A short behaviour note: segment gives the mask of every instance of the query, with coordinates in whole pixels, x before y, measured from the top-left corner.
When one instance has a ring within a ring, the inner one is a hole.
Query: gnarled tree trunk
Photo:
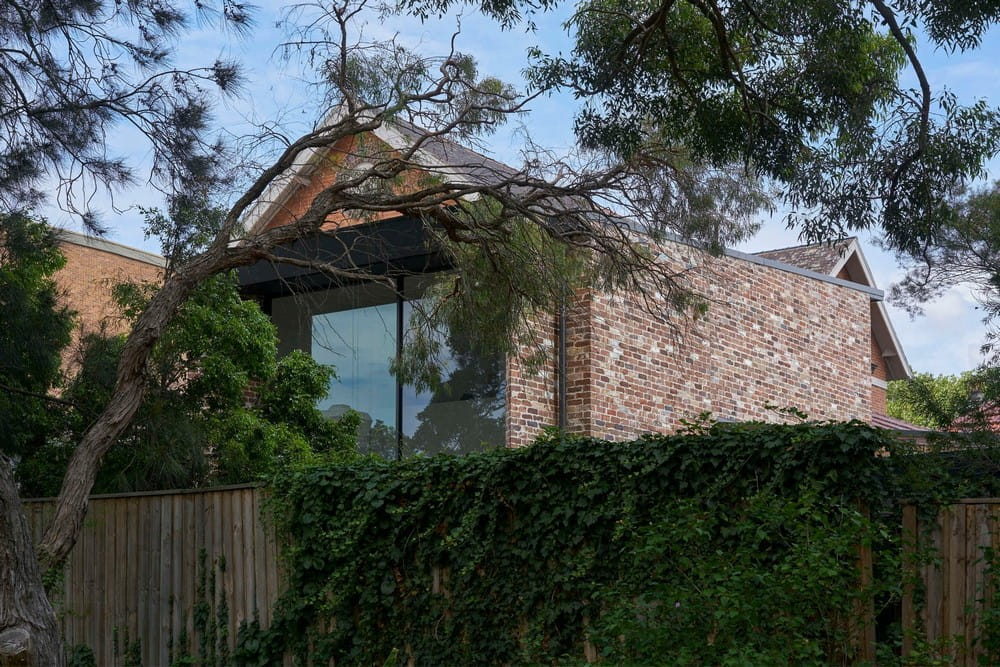
[[[58,667],[66,663],[61,633],[56,616],[44,589],[34,547],[13,476],[13,466],[7,457],[0,455],[0,664],[27,665],[38,667]]]

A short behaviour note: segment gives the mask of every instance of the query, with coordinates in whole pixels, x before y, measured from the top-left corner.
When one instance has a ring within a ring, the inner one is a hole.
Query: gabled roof
[[[874,279],[867,262],[863,255],[858,239],[853,236],[835,241],[795,246],[755,253],[759,256],[815,271],[823,274],[841,278],[872,287],[876,287]]]
[[[420,140],[424,141],[412,157],[426,172],[441,174],[459,184],[484,185],[499,182],[518,173],[516,169],[479,153],[443,136],[430,136],[412,124],[401,119],[391,119],[384,122],[371,133],[391,151],[407,150]],[[309,178],[321,164],[323,157],[336,150],[333,145],[322,148],[307,149],[299,155],[290,169],[276,179],[247,214],[245,225],[251,233],[258,231],[268,223],[298,189],[309,183]],[[334,110],[323,122],[324,126],[335,123],[340,115],[339,110]]]
[[[512,177],[519,172],[512,167],[489,157],[449,139],[439,136],[433,136],[426,139],[421,147],[421,152],[424,157],[432,157],[442,165],[446,165],[459,175],[461,182],[485,184],[496,182],[498,177]],[[412,124],[402,120],[394,120],[393,125],[385,128],[385,134],[396,132],[403,141],[387,141],[391,148],[402,149],[412,145],[426,134]]]
[[[755,253],[760,257],[796,266],[871,287],[877,287],[867,261],[864,256],[857,238],[851,237],[830,242],[795,246]],[[906,379],[912,377],[912,372],[906,359],[900,342],[893,328],[883,301],[872,299],[871,304],[872,334],[882,352],[889,380]]]
[[[829,243],[802,245],[754,253],[759,256],[793,265],[827,275],[836,275],[843,261],[843,257],[851,248],[856,239],[843,239]]]

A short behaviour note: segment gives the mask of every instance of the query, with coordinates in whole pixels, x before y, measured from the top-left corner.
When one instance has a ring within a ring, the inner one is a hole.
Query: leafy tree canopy
[[[1000,313],[1000,181],[988,187],[958,191],[950,200],[951,223],[937,231],[932,245],[928,246],[920,256],[909,261],[907,274],[901,282],[892,288],[891,299],[914,314],[920,313],[922,304],[939,296],[947,289],[957,285],[971,286],[980,300],[986,323],[994,322]],[[995,327],[988,330],[984,351],[988,353],[992,362],[997,362],[997,331]]]
[[[915,48],[915,32],[925,32],[934,47],[950,51],[974,49],[1000,15],[1000,2],[847,2],[828,0],[721,3],[710,0],[589,0],[578,5],[568,24],[576,39],[570,55],[535,54],[529,77],[539,89],[563,88],[587,102],[576,118],[576,131],[583,145],[622,155],[640,154],[651,139],[666,145],[683,146],[695,163],[716,167],[739,163],[775,184],[791,212],[788,219],[812,239],[837,237],[849,230],[881,228],[890,247],[916,254],[953,218],[948,196],[982,173],[985,161],[996,154],[1000,140],[1000,112],[983,102],[961,107],[947,89],[932,91]],[[557,0],[465,0],[399,0],[398,9],[426,16],[458,4],[470,4],[510,27],[558,4]],[[916,90],[900,83],[905,69],[917,79]]]
[[[899,380],[888,383],[887,412],[890,416],[918,425],[934,429],[948,428],[957,417],[965,412],[971,402],[969,397],[973,375],[971,371],[959,375],[934,375],[927,373],[919,373],[909,380]]]
[[[214,91],[230,92],[238,88],[242,77],[236,64],[219,59],[196,68],[182,70],[173,63],[176,40],[197,21],[208,21],[241,33],[252,25],[249,5],[238,0],[185,3],[168,1],[23,0],[0,4],[0,205],[9,210],[37,205],[45,198],[40,183],[45,176],[55,176],[61,206],[81,213],[90,229],[99,230],[101,225],[86,206],[95,186],[119,187],[136,183],[134,165],[111,149],[111,130],[121,123],[135,128],[147,138],[152,152],[154,183],[193,191],[217,180],[220,145],[208,136]]]
[[[3,325],[0,329],[0,451],[9,455],[24,456],[40,446],[52,420],[51,409],[55,404],[47,394],[60,380],[61,351],[69,342],[73,316],[58,300],[58,290],[51,276],[65,263],[52,230],[44,222],[34,221],[21,213],[0,215],[0,321]]]
[[[1000,376],[995,369],[982,369],[974,371],[968,371],[958,375],[935,375],[928,373],[919,373],[909,380],[899,380],[888,383],[887,411],[890,416],[933,429],[947,429],[958,426],[965,430],[985,426],[983,408],[995,405],[1000,396]]]
[[[266,478],[280,469],[313,461],[351,458],[356,417],[348,415],[339,422],[326,421],[314,405],[325,393],[333,372],[300,352],[277,360],[275,329],[256,304],[239,298],[234,275],[224,274],[205,282],[184,306],[155,349],[148,366],[149,388],[138,414],[102,468],[93,490],[101,493],[193,487],[223,483],[237,483]],[[65,431],[51,431],[48,444],[17,467],[24,494],[42,496],[57,494],[68,459],[80,435],[104,406],[113,388],[124,336],[86,335],[79,354],[80,367],[62,395],[77,407],[67,415]],[[122,284],[114,290],[127,320],[143,309],[153,285]]]

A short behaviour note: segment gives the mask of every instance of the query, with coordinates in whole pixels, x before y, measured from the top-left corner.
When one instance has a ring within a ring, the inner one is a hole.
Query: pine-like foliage
[[[99,229],[99,223],[87,209],[88,195],[98,186],[115,188],[135,182],[134,166],[113,147],[119,127],[128,127],[144,136],[152,150],[154,180],[165,186],[200,187],[212,179],[218,146],[205,137],[215,91],[231,92],[240,82],[236,64],[219,60],[200,68],[178,69],[172,61],[178,38],[199,18],[244,31],[252,22],[247,6],[237,0],[191,3],[168,0],[26,0],[0,3],[0,139],[0,207],[9,210],[35,206],[45,198],[43,179],[56,177],[60,206],[80,212],[91,229]]]

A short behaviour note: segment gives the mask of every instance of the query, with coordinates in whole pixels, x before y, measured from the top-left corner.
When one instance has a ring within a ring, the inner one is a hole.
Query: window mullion
[[[396,357],[397,367],[401,359],[404,331],[403,294],[403,277],[397,277],[395,282],[396,290]],[[396,410],[395,415],[397,459],[402,459],[403,397],[403,387],[398,375],[395,376],[396,386]]]

